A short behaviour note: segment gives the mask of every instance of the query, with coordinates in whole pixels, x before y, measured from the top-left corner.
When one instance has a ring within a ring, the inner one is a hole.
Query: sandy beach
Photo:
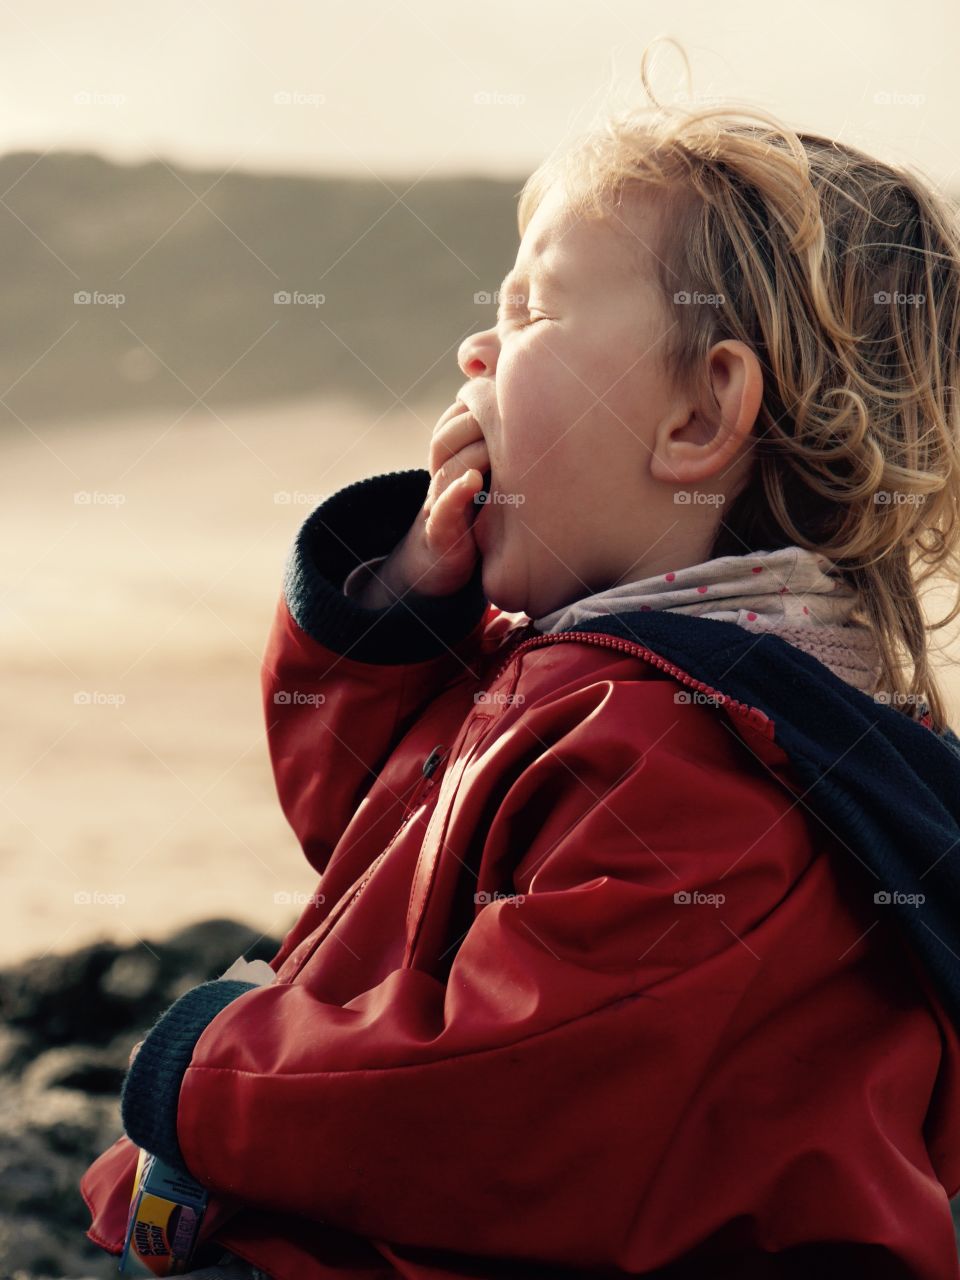
[[[284,557],[302,519],[324,496],[365,475],[426,464],[426,447],[442,404],[401,408],[380,419],[348,402],[312,399],[212,414],[202,409],[172,425],[169,413],[14,430],[5,450],[6,494],[0,509],[2,692],[6,729],[0,745],[6,782],[0,814],[0,859],[8,890],[0,901],[0,962],[74,947],[98,937],[147,941],[191,920],[227,915],[279,935],[299,912],[295,896],[310,893],[316,881],[278,807],[267,754],[259,687],[259,664],[279,592]],[[952,723],[960,723],[960,684],[955,666],[949,676]]]

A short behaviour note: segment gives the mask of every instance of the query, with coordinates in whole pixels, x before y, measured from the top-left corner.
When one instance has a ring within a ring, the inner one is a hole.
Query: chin
[[[496,556],[484,556],[482,568],[482,582],[484,593],[488,600],[499,609],[508,613],[526,612],[527,598],[525,593],[521,591],[518,585],[503,581],[497,569]]]

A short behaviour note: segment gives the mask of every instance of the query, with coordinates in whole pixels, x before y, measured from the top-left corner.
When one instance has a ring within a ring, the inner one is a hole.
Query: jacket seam
[[[611,1000],[600,1006],[519,1039],[486,1048],[468,1051],[425,1062],[397,1064],[392,1066],[347,1069],[264,1073],[237,1068],[190,1063],[185,1078],[195,1072],[223,1073],[256,1079],[288,1079],[344,1076],[353,1078],[403,1071],[420,1071],[468,1059],[474,1059],[518,1048],[600,1015],[621,1005],[641,999],[652,999],[651,989],[632,991]]]

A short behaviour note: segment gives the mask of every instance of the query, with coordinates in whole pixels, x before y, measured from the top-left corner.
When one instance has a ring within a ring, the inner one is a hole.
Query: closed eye
[[[543,316],[535,316],[531,315],[526,318],[519,312],[515,312],[506,316],[505,320],[509,323],[513,323],[520,328],[527,328],[543,320],[549,319],[549,317]]]

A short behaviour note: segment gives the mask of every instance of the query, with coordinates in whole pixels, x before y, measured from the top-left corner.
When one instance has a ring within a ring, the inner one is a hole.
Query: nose
[[[458,352],[458,364],[465,376],[474,377],[486,374],[491,375],[495,372],[499,348],[499,344],[495,328],[488,329],[469,336],[461,343]]]

